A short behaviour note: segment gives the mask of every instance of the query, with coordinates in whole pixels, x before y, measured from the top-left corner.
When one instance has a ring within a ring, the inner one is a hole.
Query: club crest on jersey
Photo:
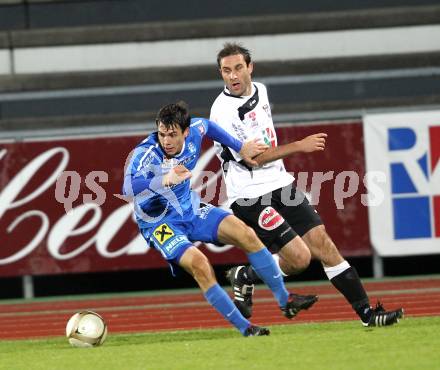
[[[191,142],[188,144],[188,148],[191,153],[195,153],[196,152],[196,148],[193,142]]]
[[[269,206],[268,206],[261,212],[258,218],[258,223],[261,228],[265,230],[273,230],[280,226],[284,221],[284,219],[273,207]]]
[[[161,245],[163,244],[169,239],[174,236],[174,233],[172,229],[165,223],[159,226],[154,230],[153,234],[155,238]]]

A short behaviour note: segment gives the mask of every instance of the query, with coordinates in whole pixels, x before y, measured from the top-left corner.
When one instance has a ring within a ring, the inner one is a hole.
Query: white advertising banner
[[[370,238],[374,248],[380,256],[396,256],[430,254],[440,253],[440,111],[426,111],[402,113],[365,115],[363,119],[366,166],[368,182],[369,196],[374,198],[369,207],[369,222]]]

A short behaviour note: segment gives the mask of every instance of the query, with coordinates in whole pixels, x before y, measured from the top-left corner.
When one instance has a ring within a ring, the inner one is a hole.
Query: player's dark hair
[[[178,101],[180,102],[164,105],[159,111],[156,118],[156,123],[157,127],[161,122],[168,130],[175,126],[179,126],[183,132],[190,124],[191,117],[190,117],[188,109],[188,105],[183,101]]]
[[[217,63],[220,68],[221,64],[221,59],[228,56],[235,55],[243,55],[245,61],[248,66],[251,61],[251,56],[250,51],[242,46],[241,44],[237,43],[225,43],[222,49],[218,52],[217,57]]]

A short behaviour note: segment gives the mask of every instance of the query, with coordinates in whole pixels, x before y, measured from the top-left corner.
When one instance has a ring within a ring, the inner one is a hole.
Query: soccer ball
[[[107,334],[107,325],[102,317],[94,311],[82,311],[74,314],[68,321],[66,327],[66,335],[70,344],[75,347],[92,347],[101,345],[105,341]]]

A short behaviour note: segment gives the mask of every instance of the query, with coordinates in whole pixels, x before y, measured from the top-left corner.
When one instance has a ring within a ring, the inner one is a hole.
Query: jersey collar
[[[182,148],[180,152],[173,157],[178,157],[182,155],[184,153],[186,146],[186,137],[185,140],[184,140]]]

